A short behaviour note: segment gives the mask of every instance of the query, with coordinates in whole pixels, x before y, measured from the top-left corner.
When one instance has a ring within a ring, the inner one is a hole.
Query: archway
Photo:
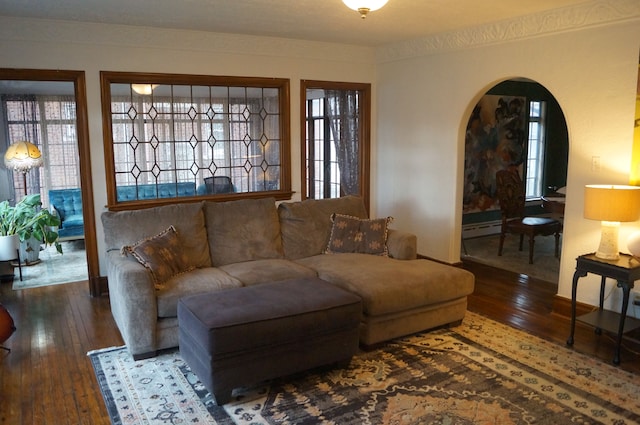
[[[561,108],[552,93],[539,83],[525,78],[504,80],[487,90],[473,106],[467,120],[465,147],[462,225],[462,257],[466,260],[476,261],[556,283],[558,282],[559,260],[555,258],[553,238],[537,238],[533,265],[528,264],[528,251],[526,247],[520,252],[517,246],[517,236],[510,236],[516,245],[499,257],[497,248],[501,224],[501,214],[496,192],[495,175],[497,171],[510,167],[516,169],[526,186],[526,215],[552,216],[562,220],[563,194],[567,176],[568,148],[568,132],[565,118]]]

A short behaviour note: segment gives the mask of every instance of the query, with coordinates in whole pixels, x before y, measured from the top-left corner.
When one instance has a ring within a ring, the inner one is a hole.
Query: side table
[[[592,253],[579,256],[576,260],[576,270],[573,277],[572,288],[571,317],[571,324],[570,335],[567,341],[567,345],[573,345],[576,320],[594,326],[597,334],[601,333],[602,329],[617,334],[613,363],[617,365],[620,361],[620,350],[623,334],[640,327],[640,320],[630,317],[626,317],[627,309],[631,290],[634,286],[634,282],[640,278],[640,261],[631,255],[621,253],[618,260],[606,260],[598,258]],[[593,273],[601,276],[599,309],[576,318],[576,301],[577,287],[579,279],[588,273]],[[620,313],[603,309],[606,277],[617,280],[617,286],[623,290],[623,299]]]

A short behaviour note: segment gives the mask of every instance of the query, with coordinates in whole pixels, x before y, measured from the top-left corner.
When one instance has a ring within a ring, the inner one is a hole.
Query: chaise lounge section
[[[155,355],[157,350],[178,346],[177,306],[180,299],[186,296],[287,280],[319,278],[358,296],[362,301],[359,337],[361,343],[367,345],[461,321],[465,316],[468,295],[474,291],[474,276],[465,270],[425,259],[416,259],[416,235],[388,228],[382,256],[360,252],[336,252],[335,248],[341,240],[336,240],[336,214],[358,225],[371,225],[378,230],[379,221],[369,220],[361,198],[349,196],[344,198],[283,203],[276,205],[275,199],[265,199],[177,204],[132,211],[105,212],[102,216],[107,250],[107,274],[113,315],[129,351],[136,359]],[[140,247],[137,242],[163,233],[172,226],[175,230],[178,250],[188,264],[181,272],[171,276],[159,285],[154,280],[153,265],[144,266],[131,255],[122,255],[123,247]]]

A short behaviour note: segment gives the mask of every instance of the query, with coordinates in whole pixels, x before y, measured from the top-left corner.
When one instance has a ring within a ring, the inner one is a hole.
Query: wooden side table
[[[576,320],[594,326],[597,334],[601,333],[602,329],[617,334],[613,364],[620,364],[620,350],[623,334],[640,327],[640,320],[630,317],[626,317],[627,309],[631,290],[634,286],[634,282],[640,278],[640,261],[631,255],[621,253],[619,260],[606,260],[598,258],[593,253],[580,256],[576,259],[576,270],[573,277],[572,288],[571,321],[570,335],[567,341],[567,345],[573,345]],[[576,301],[577,287],[579,279],[588,273],[593,273],[601,276],[599,309],[576,318]],[[617,286],[623,290],[623,299],[620,313],[603,309],[606,277],[617,280]]]

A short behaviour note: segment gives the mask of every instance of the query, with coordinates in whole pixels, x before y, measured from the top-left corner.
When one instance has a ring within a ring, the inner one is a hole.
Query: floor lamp
[[[28,171],[35,167],[41,166],[43,162],[42,155],[37,146],[28,141],[19,141],[10,145],[5,154],[4,159],[6,167],[18,172],[22,173],[25,195],[27,197],[27,182],[26,175]]]

